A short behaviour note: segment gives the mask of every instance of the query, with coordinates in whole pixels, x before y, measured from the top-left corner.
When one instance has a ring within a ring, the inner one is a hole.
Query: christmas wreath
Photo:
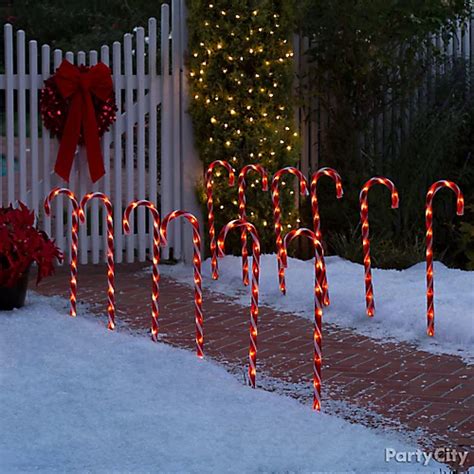
[[[47,79],[40,94],[40,110],[44,126],[50,131],[51,135],[57,137],[60,141],[60,146],[56,163],[55,170],[64,180],[68,181],[75,153],[78,145],[85,145],[86,149],[91,177],[93,183],[101,178],[105,173],[100,145],[100,138],[110,127],[116,119],[116,108],[111,72],[110,68],[102,63],[92,66],[76,66],[64,59],[54,75]]]

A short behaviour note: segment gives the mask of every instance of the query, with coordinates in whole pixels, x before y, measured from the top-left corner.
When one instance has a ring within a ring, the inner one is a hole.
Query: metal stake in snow
[[[107,309],[108,315],[108,329],[113,330],[115,329],[115,286],[114,277],[115,273],[114,262],[114,236],[113,213],[113,207],[108,197],[104,194],[100,192],[92,192],[85,195],[82,199],[80,204],[79,215],[80,220],[83,224],[86,222],[85,209],[86,204],[92,199],[96,198],[102,201],[106,209],[107,231],[107,264],[108,270],[107,274],[108,282],[108,305]]]
[[[256,381],[257,345],[258,323],[258,312],[259,282],[260,260],[260,240],[256,228],[250,223],[241,219],[237,219],[229,222],[221,231],[218,240],[219,257],[225,257],[224,248],[225,238],[230,230],[240,227],[245,227],[246,231],[251,234],[253,241],[252,249],[253,253],[252,262],[252,275],[251,298],[250,323],[249,365],[248,372],[251,386],[255,389]]]
[[[458,216],[464,215],[464,200],[463,195],[459,187],[453,181],[441,180],[436,182],[430,187],[426,197],[425,221],[426,223],[426,271],[427,293],[427,334],[434,337],[434,290],[433,267],[433,210],[432,205],[434,196],[441,188],[446,187],[452,190],[456,195],[456,212]]]
[[[323,308],[322,301],[323,291],[320,284],[322,269],[321,261],[323,254],[322,246],[315,233],[307,228],[302,228],[288,232],[284,239],[283,244],[285,251],[282,255],[283,259],[283,266],[287,269],[287,252],[288,246],[296,237],[303,236],[309,238],[313,243],[315,255],[314,294],[314,319],[313,342],[314,353],[313,356],[313,409],[317,410],[321,410],[321,392],[322,378],[321,374],[322,360],[322,320]]]
[[[158,211],[153,203],[147,200],[137,200],[130,203],[125,210],[122,223],[124,231],[127,235],[131,232],[130,225],[130,217],[133,210],[140,206],[144,206],[151,211],[153,219],[153,242],[152,281],[152,309],[151,314],[152,318],[151,333],[151,337],[154,342],[156,342],[158,338],[159,326],[158,327],[159,311],[159,284],[160,276],[159,272],[160,250],[160,216]]]
[[[277,259],[278,267],[279,287],[282,294],[286,294],[284,267],[282,263],[284,256],[285,249],[283,245],[283,240],[281,218],[281,213],[280,198],[279,185],[281,177],[285,174],[291,174],[297,177],[299,181],[300,193],[303,196],[308,194],[307,183],[306,177],[297,169],[293,167],[286,167],[276,172],[272,179],[271,188],[271,194],[273,206],[274,226],[276,242]]]
[[[324,167],[313,173],[310,186],[311,202],[314,232],[318,241],[322,243],[322,236],[320,226],[320,218],[317,194],[317,184],[319,179],[323,176],[328,176],[334,180],[336,187],[336,195],[337,199],[341,199],[343,195],[343,190],[341,176],[333,169],[328,167]],[[326,271],[323,254],[321,254],[321,258],[317,261],[320,266],[319,273],[321,276],[321,284],[323,292],[323,302],[326,307],[330,304]]]
[[[217,280],[218,278],[218,268],[217,247],[215,237],[214,213],[213,206],[213,194],[212,190],[213,182],[213,171],[216,166],[222,166],[228,171],[229,177],[228,182],[229,186],[234,186],[235,180],[235,172],[231,165],[227,161],[221,160],[217,160],[212,162],[207,169],[205,176],[206,191],[208,215],[209,237],[210,243],[211,261],[212,279]],[[219,172],[215,174],[219,176]]]
[[[71,225],[71,245],[70,256],[71,260],[70,265],[70,316],[74,318],[77,314],[76,308],[77,302],[77,268],[78,246],[79,205],[75,195],[70,189],[56,187],[49,193],[44,202],[44,207],[46,215],[51,216],[51,201],[60,194],[66,195],[70,200],[72,204]]]
[[[238,176],[238,195],[239,217],[242,221],[247,219],[246,212],[246,202],[245,191],[247,186],[245,180],[246,176],[250,171],[254,171],[260,174],[262,178],[262,191],[268,191],[268,178],[267,171],[260,165],[247,165],[242,168]],[[242,272],[243,282],[246,287],[249,283],[248,272],[248,261],[247,238],[247,229],[243,226],[241,233],[242,259]]]
[[[375,310],[372,281],[371,268],[369,232],[368,207],[368,193],[370,188],[376,184],[381,184],[387,187],[391,192],[391,205],[392,209],[398,208],[399,202],[399,198],[398,193],[394,184],[391,180],[383,177],[373,177],[366,182],[361,191],[359,199],[360,201],[360,212],[362,228],[363,258],[364,262],[365,274],[366,302],[366,308],[367,316],[371,317],[374,316]]]
[[[169,222],[177,218],[182,217],[186,218],[191,223],[193,230],[193,260],[194,282],[194,297],[195,315],[196,335],[197,357],[202,358],[204,354],[203,349],[204,342],[203,325],[202,298],[201,256],[200,250],[201,244],[201,240],[198,220],[194,215],[188,212],[179,210],[175,210],[165,216],[161,224],[161,237],[163,246],[167,246],[167,230]]]

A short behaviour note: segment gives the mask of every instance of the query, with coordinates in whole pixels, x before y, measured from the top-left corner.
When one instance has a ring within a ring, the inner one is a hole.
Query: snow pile
[[[183,471],[188,472],[285,472],[325,470],[357,470],[363,472],[386,470],[422,469],[422,464],[385,463],[385,447],[401,451],[414,449],[393,435],[351,424],[336,417],[317,413],[293,400],[243,386],[223,369],[205,360],[198,360],[192,353],[153,343],[148,339],[117,332],[109,332],[99,323],[80,316],[75,319],[68,318],[66,306],[60,313],[51,306],[47,298],[33,297],[23,310],[0,314],[0,472],[130,471],[135,472]],[[440,464],[430,463],[427,470],[439,469]]]
[[[434,279],[435,293],[435,338],[429,338],[426,334],[426,299],[425,266],[422,262],[404,271],[372,269],[376,312],[374,318],[368,318],[365,314],[364,266],[332,256],[326,259],[331,306],[324,309],[324,321],[351,328],[357,332],[377,339],[405,341],[415,344],[418,348],[432,352],[460,355],[467,361],[474,360],[474,272],[451,269],[435,261]],[[305,261],[289,258],[289,267],[286,271],[287,294],[283,297],[278,288],[276,255],[262,255],[261,260],[260,287],[260,304],[302,316],[309,319],[313,318],[314,261]],[[219,262],[220,276],[218,282],[210,279],[210,260],[203,263],[204,280],[203,285],[208,289],[237,298],[237,303],[249,305],[250,290],[242,286],[240,257],[227,256]],[[160,267],[161,272],[186,283],[192,282],[190,269],[182,265]]]

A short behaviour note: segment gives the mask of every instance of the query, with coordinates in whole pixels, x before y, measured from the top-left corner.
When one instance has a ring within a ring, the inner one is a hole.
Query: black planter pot
[[[18,281],[16,285],[10,288],[4,287],[0,287],[0,311],[11,310],[15,308],[20,308],[24,305],[26,297],[28,282],[29,268]]]

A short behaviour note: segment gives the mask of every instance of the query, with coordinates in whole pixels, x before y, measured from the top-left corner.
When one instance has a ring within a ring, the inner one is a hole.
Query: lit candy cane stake
[[[274,226],[276,242],[278,269],[279,285],[280,291],[284,294],[286,293],[285,272],[282,262],[284,251],[281,218],[280,194],[279,189],[280,178],[285,174],[291,174],[297,177],[299,181],[300,192],[303,196],[308,194],[307,183],[306,177],[297,169],[293,167],[286,167],[276,172],[272,179],[271,188],[271,194],[273,206]]]
[[[381,184],[386,186],[391,192],[391,205],[392,209],[398,208],[399,202],[399,197],[395,185],[389,179],[382,177],[375,177],[368,180],[362,189],[359,197],[360,203],[360,213],[362,228],[363,258],[364,262],[365,274],[366,302],[366,308],[367,316],[371,317],[374,316],[375,310],[372,281],[371,268],[369,232],[368,207],[368,193],[370,188],[376,184]]]
[[[238,176],[238,195],[239,217],[242,221],[247,219],[246,212],[246,201],[245,192],[247,184],[245,180],[246,176],[250,171],[254,171],[260,174],[262,178],[262,191],[268,191],[268,178],[267,171],[260,165],[254,165],[247,165],[242,168]],[[247,229],[243,226],[241,233],[242,257],[242,270],[243,282],[246,287],[249,283],[248,272],[248,261],[247,238]]]
[[[208,215],[209,237],[210,243],[211,261],[212,279],[217,280],[218,278],[218,268],[217,247],[215,237],[214,215],[213,204],[213,195],[212,191],[213,181],[212,177],[214,168],[217,166],[222,166],[227,169],[229,175],[228,186],[234,186],[235,180],[235,173],[233,168],[227,161],[221,160],[216,160],[210,164],[206,172],[205,179]]]
[[[313,243],[315,255],[314,294],[314,319],[313,342],[314,351],[313,360],[313,409],[317,410],[321,410],[321,391],[322,379],[321,375],[322,357],[322,299],[323,291],[320,283],[322,268],[319,264],[323,255],[323,249],[320,242],[313,231],[305,228],[295,229],[286,234],[283,244],[285,251],[282,255],[284,268],[287,268],[287,253],[288,245],[296,238],[300,236],[304,236],[310,239]]]
[[[123,218],[123,228],[125,233],[128,234],[131,232],[130,225],[130,217],[133,210],[140,206],[144,206],[151,211],[153,219],[153,250],[152,273],[152,309],[151,314],[152,318],[151,333],[151,338],[156,343],[159,329],[158,323],[159,313],[159,286],[160,276],[159,272],[160,250],[160,215],[153,203],[147,200],[138,200],[130,203],[125,210]]]
[[[257,345],[258,323],[258,312],[259,282],[260,260],[260,242],[258,234],[254,225],[241,219],[230,221],[221,231],[218,240],[219,257],[224,257],[224,247],[225,239],[229,231],[235,228],[243,227],[250,233],[253,240],[252,251],[253,251],[252,266],[251,306],[250,315],[250,335],[249,358],[249,364],[248,373],[251,386],[255,389],[256,381]]]
[[[185,211],[177,210],[171,212],[165,216],[161,224],[161,237],[163,246],[167,246],[167,230],[169,222],[177,218],[182,217],[186,218],[191,223],[193,230],[193,259],[194,281],[194,298],[195,314],[196,336],[195,335],[197,356],[201,359],[204,355],[203,350],[204,341],[203,326],[202,297],[201,257],[200,249],[201,245],[201,240],[198,220],[194,215]]]
[[[441,188],[446,187],[452,190],[456,195],[457,200],[456,205],[456,212],[458,216],[464,215],[464,200],[463,195],[459,187],[453,182],[445,180],[441,180],[436,182],[430,187],[426,197],[426,208],[425,212],[426,232],[426,270],[427,292],[427,334],[434,337],[434,291],[433,268],[433,212],[432,205],[434,196]]]
[[[77,300],[77,267],[78,245],[78,231],[79,205],[75,194],[70,190],[66,188],[60,188],[56,187],[49,193],[44,202],[44,207],[46,215],[51,216],[51,201],[60,194],[64,194],[70,199],[73,208],[71,218],[71,245],[70,256],[71,260],[70,265],[70,316],[74,318],[77,314],[76,308]]]
[[[341,199],[343,196],[343,190],[341,176],[333,169],[328,167],[324,167],[312,174],[310,187],[313,227],[317,240],[322,243],[322,236],[320,226],[320,218],[317,194],[317,184],[319,179],[323,176],[328,176],[334,180],[336,187],[336,195],[337,199]],[[317,261],[320,266],[319,273],[321,276],[321,283],[323,294],[323,303],[327,307],[330,303],[325,263],[324,262],[324,257],[321,253],[321,259]]]
[[[108,282],[108,304],[107,308],[108,316],[108,329],[113,330],[115,329],[115,286],[114,277],[115,273],[114,262],[114,236],[113,213],[113,207],[108,197],[104,194],[100,192],[93,192],[85,195],[81,200],[79,212],[79,216],[81,223],[86,223],[85,208],[86,204],[92,199],[96,198],[102,201],[106,209],[107,217],[107,262],[108,270],[107,274]]]

